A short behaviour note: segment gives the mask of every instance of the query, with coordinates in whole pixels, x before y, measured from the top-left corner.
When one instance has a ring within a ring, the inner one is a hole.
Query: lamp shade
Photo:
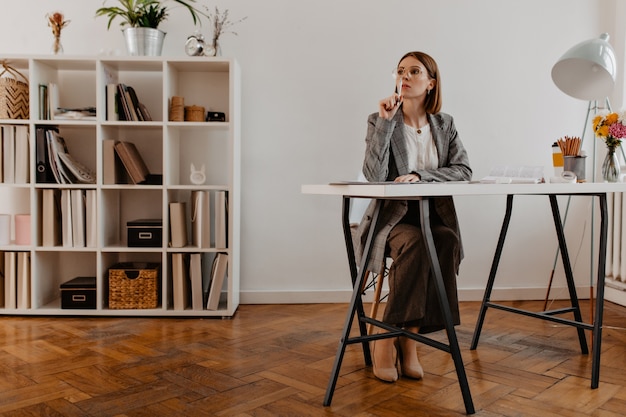
[[[608,41],[609,35],[604,32],[600,37],[582,42],[569,49],[558,61],[553,67],[551,73],[553,81],[558,88],[566,94],[572,97],[584,100],[595,100],[604,98],[609,96],[614,87],[616,74],[616,61],[614,51]]]

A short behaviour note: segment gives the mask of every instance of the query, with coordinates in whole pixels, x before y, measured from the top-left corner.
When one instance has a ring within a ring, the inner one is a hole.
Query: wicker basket
[[[158,307],[159,295],[160,263],[149,263],[129,262],[113,265],[109,270],[109,309],[147,309]]]
[[[0,64],[2,67],[0,74],[0,119],[29,119],[29,88],[27,78],[17,70],[9,65],[4,59]],[[22,78],[24,81],[17,79]]]
[[[185,106],[184,111],[184,115],[185,121],[193,121],[198,122],[205,121],[205,111],[204,107],[198,106],[192,105],[194,106]]]

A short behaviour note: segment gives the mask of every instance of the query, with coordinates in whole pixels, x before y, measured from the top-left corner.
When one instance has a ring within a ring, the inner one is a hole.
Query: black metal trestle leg
[[[413,334],[378,321],[367,319],[364,313],[361,297],[361,290],[366,272],[366,266],[371,254],[371,244],[377,230],[380,211],[384,200],[378,200],[366,242],[361,262],[357,271],[348,220],[349,208],[349,197],[344,197],[343,225],[353,285],[353,291],[348,312],[334,362],[324,401],[324,406],[330,406],[347,344],[362,342],[366,364],[371,365],[371,359],[368,342],[379,338],[396,336],[401,334],[450,353],[453,359],[467,414],[474,414],[475,410],[468,383],[449,305],[430,225],[428,199],[421,200],[421,219],[422,225],[428,225],[422,229],[438,293],[439,302],[445,322],[449,345],[445,345],[422,336]],[[366,320],[386,329],[388,333],[381,335],[367,335],[365,324]],[[355,314],[358,319],[361,337],[349,337]]]
[[[449,344],[450,353],[454,363],[467,415],[468,414],[474,414],[475,411],[465,370],[455,330],[450,307],[443,279],[430,224],[429,209],[429,199],[422,199],[420,202],[420,212],[422,229],[422,233],[426,243],[426,248],[430,259],[432,276],[434,278],[438,293],[439,303],[443,316]]]
[[[498,241],[486,287],[478,317],[470,348],[470,350],[475,350],[477,347],[480,335],[484,321],[494,283],[502,252],[511,217],[513,202],[513,195],[507,195],[506,210]]]
[[[353,284],[353,291],[346,319],[339,344],[329,382],[324,399],[324,406],[330,406],[338,378],[341,365],[346,348],[355,314],[359,316],[359,324],[362,337],[366,332],[366,326],[360,319],[364,314],[361,297],[361,291],[362,285],[366,272],[366,266],[371,253],[371,243],[377,226],[382,200],[378,200],[366,242],[365,250],[362,257],[360,267],[357,272],[355,261],[354,250],[350,231],[348,218],[350,201],[348,197],[344,197],[343,204],[343,227]],[[368,342],[363,342],[363,346],[366,364],[371,364],[371,359]]]
[[[597,274],[595,319],[593,324],[592,367],[591,388],[594,389],[598,388],[599,383],[600,359],[602,334],[603,316],[604,291],[605,269],[605,260],[607,248],[607,244],[608,224],[607,220],[608,216],[607,199],[606,194],[598,194],[600,207],[601,221],[600,228],[598,269]]]
[[[567,308],[537,313],[495,303],[490,301],[491,294],[511,215],[513,196],[507,195],[507,207],[499,239],[473,337],[470,350],[476,349],[485,317],[486,310],[490,307],[566,325],[576,327],[582,354],[588,354],[589,352],[584,330],[592,330],[593,343],[591,388],[596,389],[599,383],[601,344],[604,296],[605,262],[607,248],[608,218],[607,200],[606,193],[580,194],[599,198],[601,220],[599,238],[598,261],[596,291],[595,319],[591,325],[583,321],[572,271],[556,195],[549,194],[551,207],[568,289],[571,306]],[[573,312],[574,320],[556,317],[554,315]]]
[[[570,300],[575,321],[579,323],[583,321],[582,318],[570,261],[568,252],[562,223],[558,206],[557,198],[554,194],[549,196],[557,236],[563,265],[564,266],[565,276],[568,288]],[[587,354],[589,352],[583,328],[578,327],[577,330],[582,354]]]

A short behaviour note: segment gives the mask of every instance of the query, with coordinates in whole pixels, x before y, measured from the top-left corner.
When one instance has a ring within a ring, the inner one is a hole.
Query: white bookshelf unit
[[[25,252],[30,254],[30,277],[27,306],[10,307],[2,303],[0,315],[166,316],[231,317],[239,305],[240,224],[240,69],[236,60],[219,57],[129,57],[107,56],[83,57],[61,56],[11,56],[2,57],[29,79],[29,120],[0,119],[0,125],[27,126],[29,133],[28,161],[16,161],[16,165],[28,163],[29,180],[23,184],[0,182],[0,214],[11,215],[11,235],[9,244],[0,246],[0,252]],[[42,246],[43,193],[47,189],[63,190],[68,189],[95,190],[96,204],[95,247]],[[184,309],[174,309],[174,288],[172,268],[173,253],[201,254],[203,279],[207,288],[213,259],[218,252],[228,254],[227,272],[217,310],[193,308],[191,303]],[[124,309],[110,308],[108,298],[109,268],[120,262],[160,263],[158,304],[156,308]],[[41,126],[57,126],[67,145],[70,154],[96,174],[96,184],[37,183],[36,129]],[[151,185],[120,183],[104,183],[104,142],[109,139],[131,142],[136,146],[151,174],[163,174],[162,185]],[[206,191],[210,196],[212,234],[216,223],[214,205],[217,192],[227,192],[227,247],[217,247],[214,241],[202,248],[192,246],[192,208],[191,196],[194,191]],[[106,84],[121,83],[132,86],[152,117],[152,121],[107,121]],[[40,118],[40,85],[57,84],[59,106],[66,108],[96,107],[96,119],[44,120]],[[60,285],[74,277],[96,276],[96,309],[62,309]],[[127,222],[138,219],[162,219],[162,241],[159,247],[128,247]],[[207,111],[226,113],[226,121],[169,121],[170,100],[173,96],[184,97],[185,106],[202,106]],[[170,202],[186,202],[188,245],[178,248],[170,246],[169,206]],[[30,245],[17,245],[15,239],[15,218],[16,214],[30,214]],[[190,165],[205,167],[206,182],[199,185],[191,183]]]

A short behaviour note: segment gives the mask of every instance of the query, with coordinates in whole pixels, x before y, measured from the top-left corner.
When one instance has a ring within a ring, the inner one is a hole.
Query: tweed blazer
[[[366,139],[366,151],[363,166],[363,174],[369,182],[392,181],[400,175],[409,174],[406,143],[403,132],[404,125],[402,112],[400,108],[391,120],[379,117],[378,112],[369,115]],[[428,119],[438,156],[438,168],[433,170],[417,170],[422,181],[458,181],[471,180],[472,173],[467,153],[458,135],[452,116],[444,113],[428,114]],[[375,235],[370,259],[366,269],[375,272],[379,272],[384,262],[387,238],[391,230],[407,213],[408,205],[406,200],[386,200],[382,208],[378,229]],[[456,231],[460,241],[460,231],[452,197],[439,197],[434,199],[433,207],[445,225]],[[371,223],[375,202],[371,201],[356,231],[356,252],[358,257],[362,256],[363,248]],[[463,256],[462,245],[459,245],[459,263]],[[455,266],[458,272],[458,264]]]

